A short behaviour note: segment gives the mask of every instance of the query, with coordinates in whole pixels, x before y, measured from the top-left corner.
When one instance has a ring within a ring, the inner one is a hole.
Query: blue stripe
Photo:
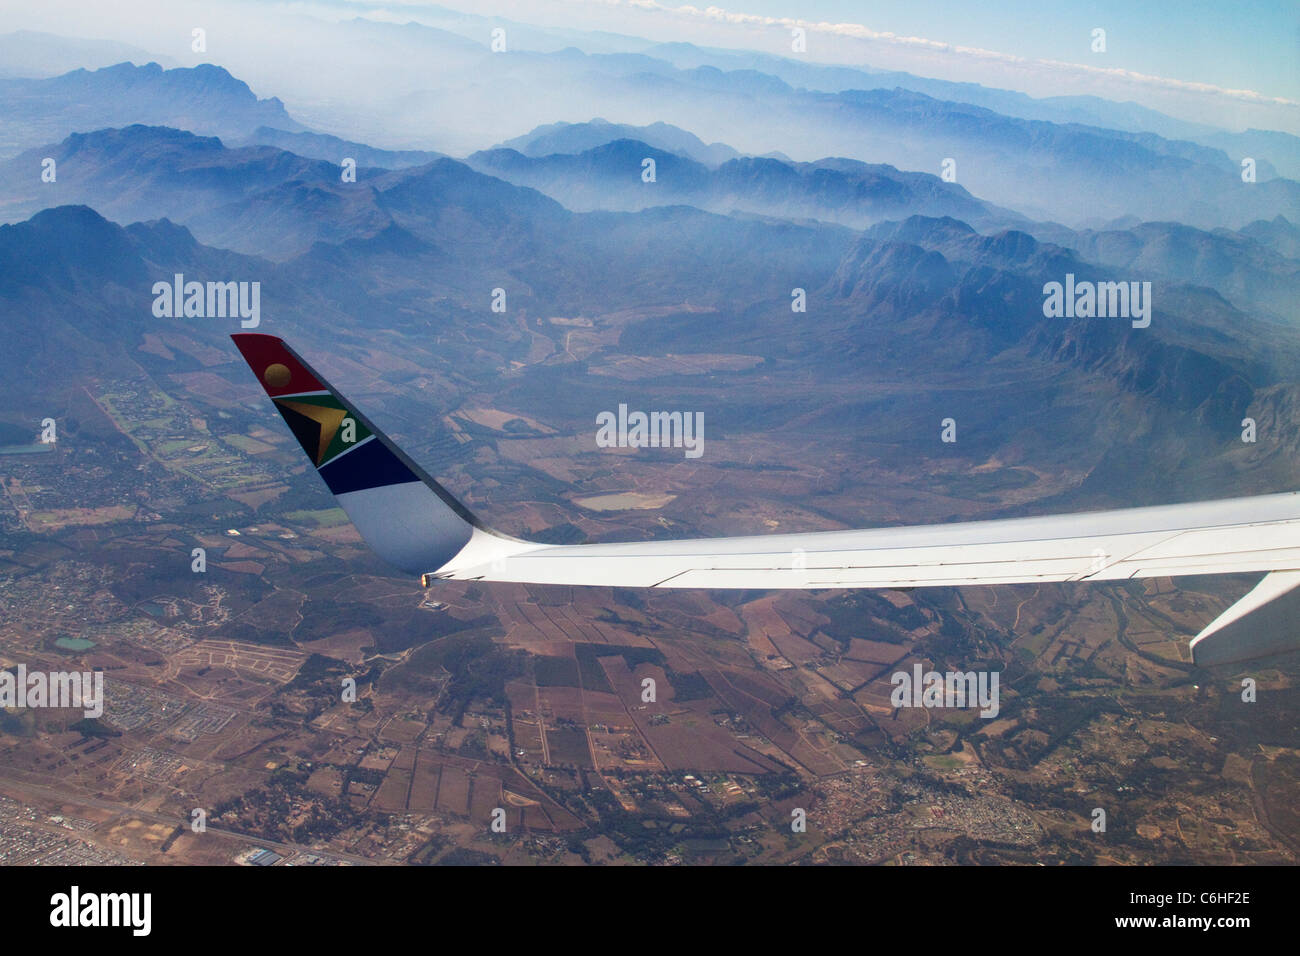
[[[350,492],[421,480],[379,440],[364,442],[348,453],[336,457],[317,470],[333,494],[338,495]]]

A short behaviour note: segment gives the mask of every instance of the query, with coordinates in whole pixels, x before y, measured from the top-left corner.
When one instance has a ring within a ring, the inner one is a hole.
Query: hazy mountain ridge
[[[841,159],[828,159],[810,163],[795,163],[760,157],[739,157],[712,169],[680,155],[633,140],[615,140],[578,153],[530,157],[513,150],[500,149],[473,154],[466,161],[475,169],[542,191],[578,211],[597,209],[632,210],[679,202],[722,213],[737,211],[795,219],[812,218],[859,228],[904,211],[934,215],[956,215],[979,222],[1004,223],[1020,219],[1015,213],[981,202],[958,185],[945,183],[937,176]],[[644,160],[655,160],[654,182],[643,180]]]
[[[1280,214],[1269,220],[1257,220],[1241,228],[1240,233],[1268,247],[1280,255],[1293,259],[1300,259],[1300,229]]]
[[[59,144],[31,151],[2,164],[11,187],[0,194],[0,209],[11,222],[49,205],[86,203],[121,221],[169,218],[191,225],[208,241],[249,252],[293,252],[311,243],[303,234],[346,235],[361,224],[380,229],[387,221],[366,206],[366,190],[341,188],[339,166],[264,146],[227,149],[218,138],[199,136],[183,130],[139,125],[72,135]],[[250,226],[243,221],[243,212],[227,207],[279,188],[297,189],[296,203],[277,209],[267,207],[261,222]],[[58,174],[57,182],[43,183],[35,174],[44,155],[56,159]],[[287,216],[297,216],[291,237],[273,224]]]
[[[1258,182],[1243,184],[1239,162],[1216,149],[1146,134],[1009,117],[978,107],[945,101],[900,89],[821,93],[794,89],[774,77],[743,71],[727,73],[707,67],[686,71],[639,73],[610,77],[601,92],[610,101],[623,105],[629,122],[645,112],[644,102],[653,102],[659,118],[688,130],[710,128],[717,137],[742,152],[760,154],[798,142],[800,161],[828,155],[847,155],[910,170],[939,171],[945,158],[955,161],[956,181],[984,199],[1035,217],[1076,223],[1134,213],[1142,218],[1173,217],[1202,227],[1233,226],[1300,208],[1300,185],[1274,176],[1265,159],[1257,162]],[[432,108],[433,99],[413,101],[414,109]],[[780,130],[780,142],[770,132]]]
[[[577,211],[604,209],[633,211],[655,205],[688,205],[725,214],[734,210],[791,218],[820,218],[852,226],[913,212],[959,215],[978,222],[1004,223],[1018,218],[932,176],[838,159],[802,165],[749,157],[728,161],[716,170],[632,141],[619,141],[576,156],[554,156],[533,160],[507,150],[472,157],[468,166],[447,158],[401,170],[359,169],[357,183],[343,183],[338,162],[309,159],[269,146],[225,147],[219,139],[161,127],[135,126],[71,136],[60,144],[40,147],[0,166],[7,187],[0,188],[0,214],[12,222],[55,203],[88,203],[121,221],[167,217],[187,224],[206,242],[281,259],[299,253],[314,243],[376,233],[393,223],[414,183],[429,175],[414,170],[442,170],[442,189],[477,190],[481,196],[502,193],[489,180],[509,180],[511,200],[529,207],[533,188],[552,194]],[[60,175],[56,183],[42,183],[33,173],[46,155],[56,158]],[[658,182],[641,182],[641,161],[647,154],[658,158]],[[486,225],[471,221],[462,227],[470,234]]]
[[[55,76],[79,69],[98,69],[126,62],[141,65],[154,61],[168,68],[177,65],[172,60],[128,44],[102,39],[68,37],[41,31],[20,30],[0,35],[0,77],[25,78],[39,78]]]
[[[740,69],[768,73],[793,87],[835,94],[851,90],[902,89],[949,101],[982,107],[1014,118],[1099,127],[1132,133],[1152,133],[1167,139],[1185,140],[1225,152],[1235,157],[1250,156],[1263,159],[1287,178],[1300,178],[1300,137],[1285,133],[1250,129],[1236,134],[1206,124],[1179,119],[1133,102],[1121,102],[1088,95],[1063,95],[1036,97],[1017,91],[986,86],[976,83],[941,80],[898,71],[815,63],[761,53],[705,49],[686,42],[660,44],[644,50],[637,68],[644,71],[655,58],[682,69],[707,65],[720,69]]]
[[[736,236],[758,225],[670,206],[646,220],[571,213],[540,193],[482,173],[449,158],[396,171],[361,169],[358,183],[341,183],[338,166],[267,147],[225,148],[217,139],[161,128],[135,127],[70,137],[60,147],[61,183],[29,185],[27,199],[5,203],[9,213],[71,193],[75,200],[102,203],[105,212],[121,220],[170,218],[186,224],[205,242],[282,260],[328,258],[330,248],[367,261],[378,257],[431,256],[463,263],[496,261],[508,272],[515,262],[553,261],[548,279],[573,267],[560,262],[578,248],[588,248],[602,230],[642,232],[665,218]],[[1042,282],[1063,280],[1066,272],[1105,269],[1109,278],[1174,280],[1217,288],[1245,305],[1265,299],[1283,304],[1297,264],[1238,234],[1206,232],[1171,223],[1144,223],[1132,229],[1078,234],[1047,224],[1055,244],[1040,244],[1029,234],[1038,224],[985,236],[957,217],[914,215],[873,226],[858,243],[859,251],[906,245],[928,249],[952,262],[1042,276],[1034,293],[1040,309]],[[601,189],[611,168],[618,169],[630,189],[648,191],[670,184],[667,197],[703,205],[710,196],[767,196],[810,179],[834,197],[846,181],[865,191],[866,179],[844,180],[842,171],[876,174],[880,169],[839,159],[793,167],[771,160],[740,158],[713,170],[672,154],[656,152],[660,181],[641,183],[640,160],[648,146],[621,140],[583,154],[531,160],[509,151],[505,156],[529,169],[556,163],[570,183],[592,178]],[[865,285],[862,310],[871,314],[884,307],[914,310],[957,280],[931,260],[916,262],[905,256],[854,267]],[[961,191],[932,177],[886,169],[881,180],[886,207],[925,205],[906,189],[914,181],[950,196]],[[679,249],[674,255],[689,273],[698,270]],[[901,282],[907,295],[883,290]],[[782,227],[773,222],[765,234],[779,235]],[[626,283],[629,277],[611,275],[609,282]],[[575,163],[590,167],[579,176]],[[396,273],[386,281],[404,284]]]
[[[179,271],[222,280],[263,269],[245,257],[197,244],[186,230],[167,222],[135,224],[125,228],[108,221],[87,206],[69,206],[46,210],[19,224],[0,226],[0,294],[6,334],[29,345],[9,354],[2,393],[10,410],[60,407],[67,392],[93,378],[133,377],[139,374],[139,342],[143,333],[156,330],[157,320],[152,318],[152,284]],[[218,330],[201,321],[189,323],[186,333],[217,345]]]
[[[685,130],[715,128],[719,140],[742,153],[762,154],[801,143],[797,158],[807,162],[838,154],[934,175],[951,158],[957,183],[981,198],[1030,216],[1080,224],[1134,214],[1143,219],[1172,218],[1201,228],[1236,227],[1280,214],[1300,221],[1300,184],[1276,177],[1263,156],[1257,162],[1258,182],[1242,183],[1239,161],[1218,150],[1148,134],[1021,119],[900,89],[824,93],[794,89],[776,77],[749,71],[723,72],[712,67],[610,76],[568,71],[539,54],[482,54],[478,98],[506,81],[523,81],[539,61],[546,66],[536,80],[538,96],[545,101],[550,93],[582,103],[581,89],[597,90],[632,126],[650,102],[659,114],[652,119]],[[74,130],[146,121],[242,141],[263,127],[302,132],[277,99],[258,100],[249,87],[218,66],[169,71],[123,64],[105,70],[76,72],[47,80],[0,80],[0,120],[10,120],[10,151],[56,140]],[[402,119],[389,135],[407,135],[410,123],[428,129],[419,117],[445,111],[447,91],[401,95],[392,105]],[[461,55],[473,56],[473,46],[457,38]],[[531,115],[522,103],[516,122]],[[489,112],[485,132],[497,120]]]
[[[558,153],[571,154],[584,152],[618,140],[632,140],[642,142],[661,150],[674,153],[707,166],[716,167],[741,154],[724,143],[706,144],[692,133],[662,122],[641,127],[615,123],[597,118],[584,123],[557,123],[538,127],[528,133],[506,141],[496,148],[513,150],[527,157],[538,158]]]
[[[92,71],[82,69],[47,79],[5,79],[0,81],[0,156],[12,155],[22,150],[62,139],[74,132],[138,124],[170,126],[208,135],[240,137],[264,125],[296,132],[300,127],[277,98],[259,99],[248,86],[221,67],[207,64],[191,68],[164,69],[155,62],[140,66],[124,63]]]
[[[271,146],[302,156],[338,164],[350,157],[357,165],[394,169],[426,164],[444,156],[440,153],[423,150],[386,150],[327,134],[306,131],[294,132],[268,127],[259,127],[246,137],[228,144],[234,146],[259,145]]]
[[[1234,233],[1227,230],[1206,231],[1174,222],[1145,222],[1125,230],[1083,230],[1055,240],[1076,250],[1086,260],[1130,270],[1134,274],[1156,276],[1208,286],[1241,305],[1265,308],[1280,319],[1293,319],[1300,296],[1300,261],[1277,252],[1267,244],[1251,237],[1248,226]]]

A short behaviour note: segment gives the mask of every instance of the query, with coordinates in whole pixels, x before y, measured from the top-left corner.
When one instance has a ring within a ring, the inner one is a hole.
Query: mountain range
[[[2,388],[12,414],[48,406],[51,391],[99,378],[237,371],[220,362],[232,322],[159,318],[150,311],[152,283],[175,276],[261,282],[265,328],[289,336],[380,397],[377,412],[426,451],[455,444],[435,412],[468,400],[522,410],[559,434],[582,435],[593,408],[614,407],[633,389],[649,389],[664,407],[707,407],[718,441],[796,440],[841,471],[901,458],[926,461],[949,500],[978,492],[957,476],[985,463],[1033,462],[1041,477],[1025,493],[1069,506],[1158,499],[1148,476],[1178,468],[1187,496],[1283,486],[1292,480],[1299,331],[1291,320],[1300,241],[1289,206],[1297,185],[1261,166],[1261,182],[1243,184],[1229,158],[1209,147],[1138,133],[1013,118],[899,89],[832,93],[793,88],[779,78],[701,66],[617,78],[613,95],[662,87],[668,116],[732,104],[739,140],[694,137],[689,123],[548,123],[508,145],[454,159],[428,150],[387,148],[303,128],[276,99],[262,99],[221,68],[122,67],[19,83],[10,116],[44,100],[46,129],[86,123],[83,103],[121,98],[121,112],[168,117],[166,122],[78,130],[35,143],[0,166],[0,300],[20,339],[39,337]],[[1151,282],[1152,324],[1138,331],[1125,321],[1045,317],[1043,286],[1066,279]],[[780,142],[805,155],[823,138],[861,133],[852,154],[927,152],[929,171],[855,159],[749,155],[757,101],[765,115],[789,118]],[[450,470],[541,501],[560,487],[525,462],[479,446],[451,456]],[[947,471],[930,432],[956,410],[962,422],[961,471]],[[970,185],[982,167],[989,182],[1018,183],[1005,206]],[[1245,447],[1237,436],[1244,416],[1268,424],[1269,442]],[[377,354],[400,356],[401,377],[387,382],[372,367]],[[956,182],[945,181],[937,161],[955,143]],[[842,502],[826,500],[827,519],[846,520]],[[39,177],[45,157],[58,164],[54,183]],[[357,160],[355,183],[341,174],[344,157]],[[710,371],[676,373],[685,356]],[[503,313],[490,308],[498,288],[510,303]],[[1042,203],[1073,215],[1039,218]],[[900,488],[924,476],[899,470]]]
[[[223,68],[207,64],[187,69],[166,69],[153,62],[139,67],[126,62],[96,70],[79,69],[52,78],[0,78],[0,156],[8,156],[38,145],[63,139],[71,133],[140,123],[170,126],[210,135],[237,137],[247,135],[263,125],[293,132],[302,129],[277,98],[259,99],[245,83],[234,78]]]

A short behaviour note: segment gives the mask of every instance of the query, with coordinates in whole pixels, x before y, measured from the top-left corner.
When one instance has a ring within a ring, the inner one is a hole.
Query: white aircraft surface
[[[524,541],[491,530],[411,460],[279,338],[254,332],[231,336],[356,529],[380,557],[429,584],[439,579],[649,588],[736,588],[753,589],[904,588],[1029,583],[1106,581],[1186,575],[1265,572],[1261,583],[1207,626],[1190,644],[1194,663],[1208,667],[1300,648],[1300,492],[1191,503],[1036,517],[872,529],[699,539],[560,545]]]

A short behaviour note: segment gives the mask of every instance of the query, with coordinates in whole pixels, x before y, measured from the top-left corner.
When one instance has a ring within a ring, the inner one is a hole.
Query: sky
[[[1088,95],[1134,102],[1186,119],[1237,130],[1253,127],[1300,133],[1300,0],[968,0],[728,0],[687,4],[666,0],[444,0],[439,6],[556,28],[600,29],[658,40],[757,50],[790,56],[790,29],[793,22],[806,26],[808,39],[805,57],[814,61],[900,70],[924,76],[1016,90],[1035,96]],[[400,19],[419,19],[438,6],[421,0],[318,0],[322,4]],[[1105,52],[1093,52],[1094,29],[1105,30]]]
[[[1091,52],[1091,31],[1098,26],[1107,32],[1106,64],[1129,70],[1235,89],[1247,89],[1300,101],[1300,3],[1295,0],[1093,0],[1002,0],[986,3],[945,0],[730,0],[721,7],[765,16],[863,24],[875,30],[986,49],[1023,57],[1095,64],[1099,57]]]
[[[6,29],[38,29],[65,35],[114,39],[173,56],[187,22],[231,22],[259,34],[260,41],[275,41],[280,24],[291,43],[293,15],[339,20],[356,16],[444,25],[453,11],[502,17],[555,30],[599,30],[657,41],[685,41],[699,45],[753,50],[823,62],[905,71],[923,76],[1022,91],[1036,97],[1085,94],[1138,103],[1174,116],[1234,130],[1252,127],[1300,134],[1300,0],[953,0],[725,0],[712,6],[705,0],[690,5],[667,0],[442,0],[441,5],[418,0],[136,0],[106,5],[83,0],[43,0],[38,5],[0,0],[0,21]],[[791,25],[806,29],[807,50],[797,54],[791,50]],[[1093,30],[1105,30],[1105,52],[1093,52]],[[576,37],[573,44],[590,51],[591,45]]]

